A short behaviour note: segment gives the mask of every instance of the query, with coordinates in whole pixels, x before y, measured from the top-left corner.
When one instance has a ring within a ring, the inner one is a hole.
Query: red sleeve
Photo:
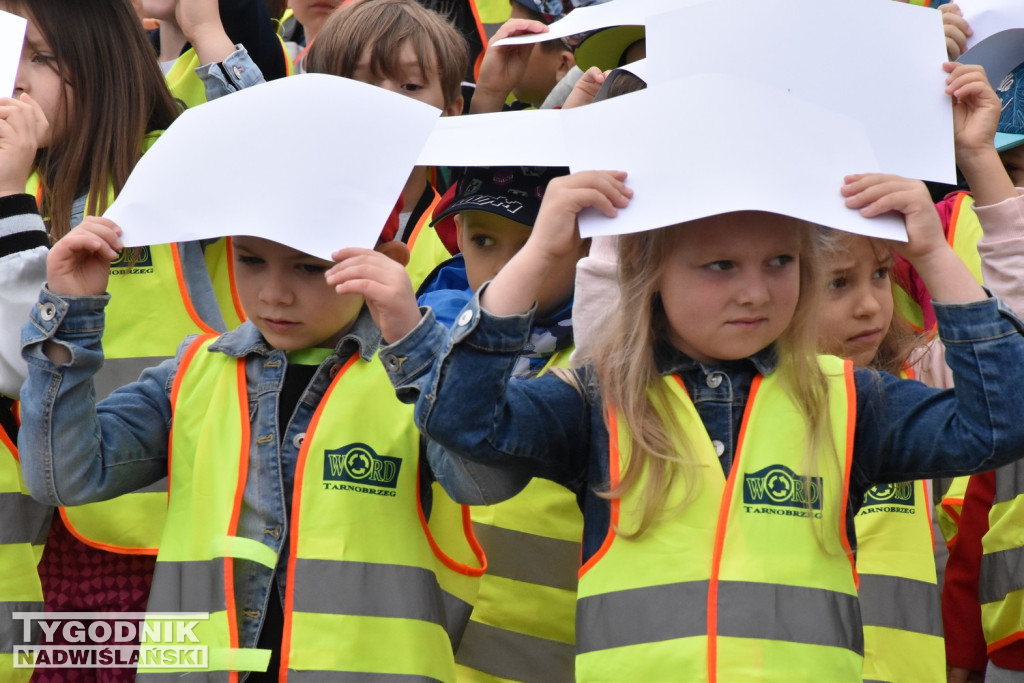
[[[893,271],[896,282],[918,305],[922,310],[925,331],[936,328],[936,320],[931,301],[931,296],[923,281],[907,260],[895,253]],[[953,192],[934,205],[942,223],[943,231],[947,238],[957,197],[961,193]]]
[[[978,589],[982,550],[982,538],[989,528],[989,512],[994,498],[995,488],[994,472],[971,476],[966,492],[955,542],[950,549],[942,593],[942,609],[947,661],[948,666],[984,671],[987,664],[986,643],[981,624],[981,613],[978,597]]]

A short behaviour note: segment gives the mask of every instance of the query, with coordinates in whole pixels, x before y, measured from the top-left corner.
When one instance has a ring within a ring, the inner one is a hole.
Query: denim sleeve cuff
[[[480,306],[480,299],[488,284],[484,284],[457,317],[451,333],[453,342],[469,346],[479,350],[507,354],[521,351],[529,337],[535,306],[525,313],[505,316],[492,315]]]
[[[97,296],[61,296],[54,293],[45,286],[41,290],[38,302],[30,311],[30,320],[23,330],[22,340],[23,346],[59,337],[64,340],[76,342],[98,340],[102,336],[104,325],[104,309],[110,297],[106,294]]]
[[[205,64],[197,67],[195,71],[205,85],[208,101],[264,82],[264,78],[259,68],[250,57],[246,49],[240,44],[235,44],[236,51],[219,63]]]
[[[391,344],[382,346],[379,351],[379,357],[385,368],[399,399],[406,403],[415,403],[422,388],[422,385],[435,361],[439,350],[443,347],[447,332],[446,328],[436,320],[432,310],[425,306],[420,308],[423,315],[419,323],[402,338]]]
[[[1024,333],[1024,322],[1008,307],[999,299],[989,294],[989,298],[964,304],[945,304],[933,301],[940,339],[946,344],[970,343],[1004,337],[1011,335]]]

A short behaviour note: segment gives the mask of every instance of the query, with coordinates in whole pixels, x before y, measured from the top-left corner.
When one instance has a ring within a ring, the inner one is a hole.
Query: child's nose
[[[751,274],[743,280],[740,292],[740,299],[742,303],[757,305],[762,304],[770,300],[770,291],[765,278],[760,274]]]
[[[292,299],[291,289],[279,278],[271,276],[264,280],[259,292],[260,299],[263,303],[278,305],[291,303]]]
[[[876,314],[881,309],[880,304],[876,297],[869,291],[864,290],[859,293],[855,310],[855,314],[862,317]]]

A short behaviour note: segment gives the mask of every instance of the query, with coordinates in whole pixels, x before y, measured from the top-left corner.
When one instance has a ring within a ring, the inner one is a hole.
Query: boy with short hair
[[[380,363],[373,359],[381,336],[359,295],[339,295],[323,279],[331,263],[267,239],[235,236],[236,284],[248,320],[233,332],[186,339],[175,356],[95,404],[91,379],[103,361],[100,347],[109,265],[122,246],[117,225],[105,218],[88,218],[49,251],[47,283],[23,332],[24,354],[30,365],[20,442],[28,487],[34,496],[56,506],[106,499],[169,476],[168,514],[148,607],[149,613],[210,612],[193,631],[208,648],[210,670],[253,671],[249,682],[329,676],[410,675],[446,681],[454,678],[453,652],[469,613],[484,559],[473,539],[465,533],[444,549],[431,528],[461,528],[461,510],[442,495],[432,495],[430,471],[419,460],[419,440],[410,407],[399,403]],[[385,273],[403,278],[408,249],[394,238],[394,220],[366,258]],[[150,673],[140,661],[139,680]]]

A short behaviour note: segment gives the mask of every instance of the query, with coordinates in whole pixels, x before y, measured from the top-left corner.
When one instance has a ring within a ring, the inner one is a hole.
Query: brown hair
[[[432,68],[438,74],[447,106],[461,97],[461,81],[468,68],[468,48],[462,35],[442,15],[423,7],[413,0],[368,0],[342,6],[327,20],[306,56],[305,67],[308,72],[351,77],[365,51],[370,49],[370,67],[373,75],[390,77],[400,72],[398,48],[407,40],[411,40],[421,68],[425,73]]]
[[[68,87],[63,90],[65,116],[74,130],[53,139],[47,149],[38,151],[35,167],[41,182],[44,215],[49,217],[50,239],[57,240],[69,231],[71,208],[75,198],[87,190],[86,213],[98,214],[106,210],[111,192],[118,194],[141,155],[144,135],[149,131],[167,128],[181,110],[167,88],[154,52],[130,3],[126,0],[6,0],[8,8],[28,15],[44,36],[54,54],[57,71]]]
[[[684,490],[681,505],[692,501],[700,480],[692,435],[685,434],[677,420],[662,421],[661,415],[669,415],[670,395],[661,378],[654,355],[658,344],[667,343],[668,321],[662,305],[658,287],[680,225],[618,237],[619,285],[620,299],[609,323],[598,339],[592,355],[601,394],[607,405],[619,412],[632,437],[629,463],[618,486],[599,495],[613,499],[622,497],[625,491],[647,478],[638,529],[616,529],[624,537],[636,537],[643,533],[665,509],[670,490]],[[803,416],[810,437],[804,462],[810,476],[817,476],[825,467],[839,474],[838,454],[834,453],[829,417],[827,380],[817,361],[814,315],[822,289],[816,226],[791,218],[800,231],[799,277],[799,300],[793,318],[776,343],[779,378]],[[728,215],[712,218],[728,222]],[[842,529],[831,529],[829,533],[843,533]],[[834,457],[819,457],[831,452]]]

